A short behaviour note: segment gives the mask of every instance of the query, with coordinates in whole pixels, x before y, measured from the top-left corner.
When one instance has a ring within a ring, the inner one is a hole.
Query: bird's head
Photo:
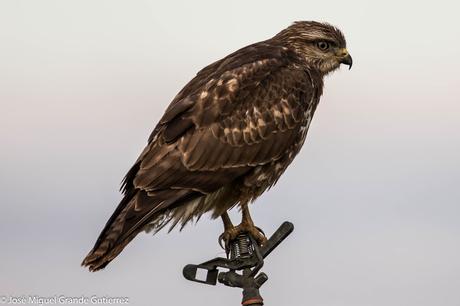
[[[318,70],[321,74],[325,75],[339,68],[340,64],[348,65],[350,69],[352,65],[352,58],[346,48],[346,41],[342,32],[335,27],[326,23],[322,23],[313,21],[300,21],[293,24],[276,35],[274,39],[279,41],[286,47],[294,50],[305,63],[310,67]]]

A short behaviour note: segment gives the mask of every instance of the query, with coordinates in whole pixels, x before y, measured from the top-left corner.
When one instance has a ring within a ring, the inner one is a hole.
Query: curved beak
[[[346,48],[342,48],[337,50],[336,51],[336,55],[338,58],[340,63],[343,64],[348,65],[349,67],[349,69],[351,69],[353,61],[351,56]]]
[[[353,62],[351,55],[347,53],[346,56],[345,56],[340,59],[340,63],[343,64],[348,65],[349,67],[349,69],[351,69]]]

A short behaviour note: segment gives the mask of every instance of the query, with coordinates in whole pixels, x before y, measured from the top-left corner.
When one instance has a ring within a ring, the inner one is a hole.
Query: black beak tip
[[[348,55],[344,57],[341,61],[341,63],[349,66],[349,71],[352,67],[353,61],[351,56],[348,53]]]

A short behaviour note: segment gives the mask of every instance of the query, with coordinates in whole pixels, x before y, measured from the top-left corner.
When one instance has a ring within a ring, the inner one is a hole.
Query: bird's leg
[[[220,235],[219,240],[225,242],[225,249],[228,253],[229,249],[229,245],[230,241],[234,240],[240,235],[245,233],[250,234],[259,245],[260,246],[264,245],[268,241],[265,235],[261,229],[255,226],[249,212],[248,203],[241,204],[242,214],[242,219],[241,223],[237,226],[233,226],[232,222],[231,222],[227,212],[222,215],[222,219],[224,224],[224,233]]]
[[[267,241],[267,239],[264,233],[259,227],[255,226],[255,225],[251,217],[249,209],[249,203],[245,203],[241,205],[242,209],[242,221],[240,225],[236,227],[240,227],[242,229],[238,232],[237,236],[242,233],[249,233],[255,240],[259,245],[260,246],[264,245]]]
[[[227,231],[233,228],[234,228],[234,226],[227,212],[224,212],[221,216],[224,226],[224,230]]]
[[[230,242],[228,233],[234,228],[235,228],[226,210],[221,216],[223,222],[224,228],[224,233],[222,233],[219,237],[219,243],[221,247],[225,249],[227,255],[227,257],[230,251],[229,242]]]

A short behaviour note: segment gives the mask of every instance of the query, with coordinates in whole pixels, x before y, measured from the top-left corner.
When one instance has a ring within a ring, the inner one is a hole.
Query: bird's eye
[[[323,51],[327,50],[327,48],[328,50],[330,46],[328,42],[322,41],[321,41],[317,43],[318,48]]]

